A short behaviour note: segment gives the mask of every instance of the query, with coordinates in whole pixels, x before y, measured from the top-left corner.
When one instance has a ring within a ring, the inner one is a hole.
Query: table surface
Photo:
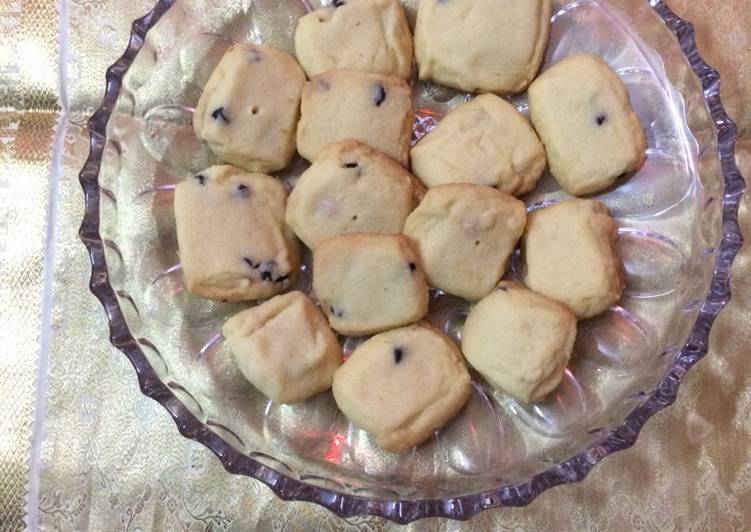
[[[90,272],[86,253],[77,236],[83,205],[77,174],[89,150],[85,122],[101,100],[104,71],[125,49],[131,21],[148,10],[152,0],[0,0],[0,346],[0,392],[6,412],[0,419],[0,530],[16,530],[24,525],[41,530],[383,530],[394,526],[372,517],[341,520],[313,504],[279,502],[259,481],[227,475],[212,454],[200,445],[181,438],[165,409],[140,394],[134,372],[124,356],[109,346],[103,311],[84,287]],[[548,491],[527,508],[487,511],[466,524],[428,519],[411,526],[422,530],[751,530],[751,314],[751,276],[747,275],[751,253],[747,245],[736,261],[733,278],[734,299],[713,329],[710,355],[686,376],[677,404],[651,420],[634,448],[605,459],[584,483]],[[747,0],[670,0],[672,9],[696,24],[701,52],[723,75],[723,98],[741,133],[737,156],[744,175],[751,175],[751,18]],[[745,234],[751,227],[747,197],[740,212]]]

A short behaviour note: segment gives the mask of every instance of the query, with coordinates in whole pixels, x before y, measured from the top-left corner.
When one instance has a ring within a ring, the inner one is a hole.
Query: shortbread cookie
[[[174,207],[181,264],[187,289],[191,293],[214,300],[238,301],[251,300],[272,296],[290,287],[296,279],[300,262],[300,247],[293,233],[284,222],[286,190],[279,180],[260,174],[247,174],[231,166],[216,166],[179,184],[175,189]]]
[[[373,234],[401,234],[406,218],[415,206],[415,197],[418,187],[415,179],[397,162],[357,141],[345,141],[330,146],[323,150],[312,165],[300,178],[289,198],[286,215],[287,222],[299,237],[310,249],[314,249],[327,239],[342,234],[360,233]]]
[[[413,325],[374,336],[360,346],[334,376],[333,391],[336,402],[347,418],[360,428],[374,435],[377,444],[385,450],[396,453],[405,453],[424,441],[457,414],[471,395],[470,377],[459,349],[446,337],[428,326]]]
[[[601,59],[592,55],[575,55],[563,60],[547,70],[529,87],[529,104],[531,119],[546,148],[551,172],[558,182],[569,194],[577,196],[597,193],[612,186],[619,176],[639,168],[643,163],[647,146],[646,136],[638,118],[631,108],[627,90],[617,74]]]
[[[408,79],[411,75],[413,51],[411,34],[402,6],[398,0],[346,0],[314,11],[299,19],[295,35],[295,47],[298,60],[310,78],[332,69],[340,69],[371,73]]]
[[[488,92],[503,94],[522,92],[534,78],[540,67],[549,36],[551,9],[551,0],[422,0],[419,5],[415,34],[415,53],[419,67],[420,80],[432,80],[444,85],[469,92]]]
[[[403,79],[341,70],[335,70],[315,77],[305,85],[302,98],[302,111],[297,133],[297,143],[299,154],[312,162],[326,146],[336,142],[353,139],[364,143],[396,160],[402,165],[407,165],[414,116],[410,88]]]
[[[624,288],[622,264],[615,250],[615,244],[618,238],[617,227],[603,203],[590,200],[571,200],[535,212],[529,216],[527,229],[523,241],[523,253],[526,264],[525,284],[531,289],[566,305],[581,319],[593,317],[605,311],[622,297]]]
[[[275,403],[295,403],[303,401],[331,387],[334,373],[342,363],[341,346],[323,314],[311,299],[301,292],[295,291],[274,298],[260,305],[244,311],[230,318],[223,327],[223,334],[239,368],[248,381]]]
[[[466,184],[451,184],[430,189],[419,206],[407,219],[404,232],[416,242],[429,283],[433,286],[451,294],[470,300],[478,300],[491,292],[505,272],[511,255],[526,226],[527,212],[524,203],[509,195],[492,188]]]
[[[401,235],[384,236],[372,235],[342,235],[328,240],[318,247],[314,253],[313,288],[316,296],[334,329],[341,333],[354,336],[371,334],[418,321],[428,313],[428,288],[417,252],[411,240]]]
[[[193,118],[195,132],[222,161],[251,172],[272,172],[287,167],[295,153],[295,138],[301,95],[305,79],[305,74],[294,59],[286,53],[264,45],[244,43],[235,45],[228,50],[212,74],[197,105]]]
[[[527,119],[506,101],[492,94],[484,94],[448,113],[436,128],[423,138],[410,152],[413,173],[428,187],[432,187],[450,183],[469,183],[481,185],[496,186],[502,191],[514,195],[522,195],[532,190],[540,178],[546,166],[546,158],[544,148]]]
[[[576,318],[568,309],[556,302],[513,283],[502,282],[498,289],[475,305],[468,316],[462,332],[462,349],[470,364],[494,387],[526,403],[540,401],[558,386],[571,356],[577,332]]]

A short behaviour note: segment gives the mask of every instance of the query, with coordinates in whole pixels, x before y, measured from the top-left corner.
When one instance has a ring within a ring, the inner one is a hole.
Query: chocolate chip
[[[387,95],[385,88],[380,84],[375,84],[371,89],[371,96],[374,103],[379,108],[385,100]]]
[[[336,8],[344,6],[347,3],[343,0],[332,0],[332,4],[331,5]]]
[[[394,359],[396,364],[397,364],[401,363],[405,355],[404,350],[402,347],[395,347],[393,351]]]
[[[409,267],[412,272],[416,272],[417,270],[417,265],[414,263],[409,263]]]
[[[243,258],[243,261],[251,267],[251,268],[256,269],[260,266],[260,263],[256,264],[253,263],[252,260],[246,257],[247,258]]]
[[[357,221],[359,217],[357,216],[359,215],[353,215],[351,219],[353,220],[351,221]]]
[[[479,246],[481,242],[478,240],[476,241],[475,241],[474,245],[477,246]]]
[[[274,282],[277,284],[284,284],[290,281],[290,276],[288,275],[284,275],[275,279]]]
[[[221,107],[212,112],[212,117],[216,120],[220,120],[228,124],[230,123],[230,121],[223,107]]]
[[[205,185],[207,180],[206,176],[202,175],[197,175],[193,177],[199,182],[200,185]]]
[[[342,318],[344,314],[343,310],[339,310],[335,309],[332,305],[329,309],[331,315],[338,318]]]
[[[255,50],[250,50],[249,54],[248,55],[248,59],[252,62],[259,62],[261,59],[261,55],[259,51]]]
[[[344,168],[350,169],[354,169],[359,167],[359,164],[356,162],[351,162],[353,163],[348,163],[344,164]]]
[[[242,184],[240,184],[237,188],[237,196],[241,198],[246,198],[250,197],[250,187],[246,185]]]
[[[607,116],[604,114],[600,114],[602,115],[598,115],[596,119],[596,122],[598,126],[602,126],[607,120]]]
[[[277,265],[275,261],[270,261],[262,263],[261,268],[261,281],[274,281],[273,272]]]

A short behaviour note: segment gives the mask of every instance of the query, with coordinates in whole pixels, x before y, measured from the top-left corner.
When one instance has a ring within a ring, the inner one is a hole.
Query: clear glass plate
[[[380,451],[369,436],[346,421],[327,392],[299,406],[272,404],[243,379],[226,349],[215,337],[224,319],[244,306],[213,303],[188,295],[182,285],[172,209],[172,189],[177,182],[217,162],[193,134],[192,110],[214,66],[233,41],[265,42],[291,52],[296,18],[322,2],[288,0],[182,1],[162,0],[150,14],[135,23],[128,51],[108,72],[105,101],[90,122],[92,153],[80,176],[87,202],[81,234],[93,261],[91,289],[107,308],[113,343],[133,361],[144,393],[166,406],[183,434],[210,447],[230,472],[252,476],[268,484],[281,498],[316,502],[341,515],[377,514],[402,523],[432,515],[465,519],[488,507],[527,504],[548,487],[581,480],[602,457],[632,445],[647,418],[673,402],[683,373],[706,353],[710,325],[729,298],[728,271],[741,242],[736,218],[743,182],[734,163],[735,128],[720,104],[718,74],[703,62],[696,49],[691,28],[659,1],[603,0],[554,1],[554,16],[546,66],[578,51],[601,55],[622,77],[650,142],[645,168],[598,196],[612,211],[620,227],[619,250],[627,267],[627,297],[603,316],[581,323],[574,358],[559,389],[545,402],[525,406],[496,391],[475,374],[473,397],[458,417],[425,444],[404,457]],[[444,114],[471,96],[415,79],[415,141],[432,128]],[[457,340],[468,306],[463,302],[435,291],[429,319]],[[536,190],[524,198],[531,210],[566,198],[548,174]],[[306,165],[300,158],[280,176],[291,188]],[[306,267],[297,288],[309,290],[311,270]],[[413,23],[417,0],[403,2]],[[525,95],[510,100],[526,113]],[[508,276],[518,276],[521,262],[517,257]],[[343,339],[346,353],[360,340]]]

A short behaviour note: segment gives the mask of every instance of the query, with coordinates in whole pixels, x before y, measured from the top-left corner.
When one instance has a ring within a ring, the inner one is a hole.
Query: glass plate
[[[296,18],[321,2],[289,0],[182,1],[161,0],[150,14],[135,22],[128,50],[108,71],[104,103],[90,120],[91,154],[80,176],[87,202],[81,233],[93,261],[91,288],[108,313],[112,341],[134,364],[143,392],[168,408],[182,434],[211,448],[229,472],[258,478],[284,499],[316,502],[342,516],[374,514],[402,523],[434,515],[464,520],[489,507],[526,505],[551,486],[581,481],[604,456],[633,445],[646,419],[673,402],[683,374],[706,354],[710,326],[729,298],[729,268],[741,242],[736,213],[744,184],[734,162],[735,129],[719,101],[719,77],[697,54],[692,28],[660,1],[602,0],[556,1],[546,66],[578,51],[600,54],[622,76],[649,139],[646,166],[597,198],[608,204],[620,227],[619,249],[626,265],[628,291],[622,302],[601,317],[582,323],[573,359],[560,388],[546,402],[525,406],[495,391],[476,375],[473,397],[459,416],[427,443],[404,457],[385,453],[339,413],[329,392],[294,407],[270,403],[244,380],[216,335],[226,317],[244,307],[203,301],[185,293],[180,273],[172,208],[173,185],[217,161],[193,136],[191,112],[214,66],[231,42],[246,40],[268,43],[291,52]],[[446,112],[470,98],[467,94],[414,80],[416,109],[415,140],[431,129]],[[459,300],[433,292],[430,320],[457,339],[467,306]],[[566,197],[548,175],[526,200],[531,210]],[[279,177],[291,186],[307,165],[299,159]],[[413,24],[418,1],[403,2]],[[306,267],[298,288],[309,289],[311,271]],[[510,100],[526,113],[525,95]],[[355,348],[358,339],[345,339],[345,352]],[[518,256],[509,276],[519,275]]]

